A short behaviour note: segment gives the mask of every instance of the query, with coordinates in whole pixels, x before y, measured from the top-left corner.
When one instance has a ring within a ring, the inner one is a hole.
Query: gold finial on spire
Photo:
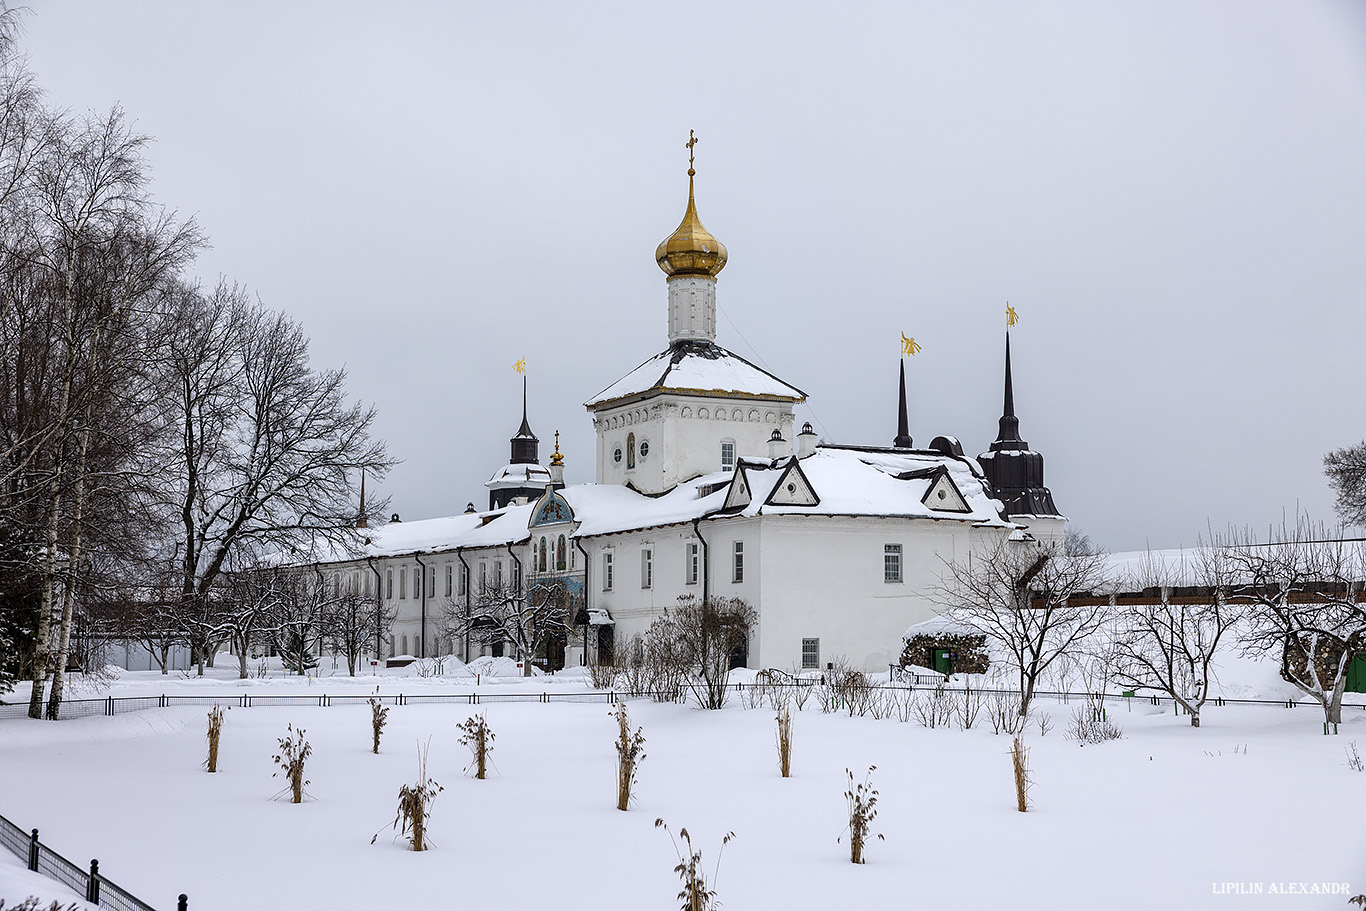
[[[683,220],[672,235],[659,244],[656,251],[656,260],[661,269],[670,277],[694,275],[715,277],[725,266],[727,259],[726,247],[706,230],[697,215],[694,196],[695,158],[694,149],[698,141],[694,131],[690,129],[690,140],[684,145],[689,151],[689,200]]]
[[[555,448],[550,460],[551,467],[559,467],[563,465],[563,457],[559,450],[559,439],[560,433],[557,429],[555,432]]]

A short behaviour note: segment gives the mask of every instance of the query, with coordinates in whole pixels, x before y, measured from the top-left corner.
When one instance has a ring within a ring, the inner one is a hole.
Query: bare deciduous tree
[[[1113,673],[1118,680],[1137,689],[1152,689],[1170,696],[1189,713],[1192,727],[1199,727],[1201,710],[1209,695],[1214,658],[1233,639],[1243,606],[1229,599],[1229,562],[1222,547],[1200,547],[1192,554],[1190,565],[1176,566],[1149,552],[1136,570],[1130,584],[1137,589],[1153,592],[1159,600],[1127,607],[1117,619],[1113,645]]]
[[[1324,471],[1337,497],[1336,504],[1338,513],[1345,523],[1358,526],[1366,526],[1366,440],[1355,445],[1338,449],[1324,456]]]
[[[1250,533],[1233,534],[1219,550],[1232,578],[1230,599],[1247,608],[1248,631],[1241,644],[1246,654],[1279,654],[1281,676],[1321,705],[1328,723],[1339,723],[1348,667],[1356,654],[1366,649],[1366,601],[1362,600],[1363,581],[1366,577],[1366,558],[1357,542],[1343,541],[1302,516],[1293,527],[1284,527],[1273,533],[1269,544],[1257,544]]]
[[[577,600],[563,579],[552,577],[537,577],[525,584],[517,580],[502,584],[483,584],[468,607],[463,603],[449,598],[443,605],[443,634],[455,640],[468,635],[471,641],[482,644],[511,643],[523,662],[523,676],[531,676],[532,660],[555,635],[573,635],[572,624]]]
[[[1021,693],[1019,715],[1026,717],[1039,679],[1063,656],[1075,650],[1099,630],[1109,616],[1108,602],[1097,597],[1070,602],[1073,597],[1097,593],[1106,585],[1104,556],[1100,554],[1066,555],[1058,545],[1031,541],[1014,541],[1000,535],[975,549],[969,560],[945,562],[946,572],[932,596],[944,609],[944,616],[996,641],[1007,652],[1017,674]]]

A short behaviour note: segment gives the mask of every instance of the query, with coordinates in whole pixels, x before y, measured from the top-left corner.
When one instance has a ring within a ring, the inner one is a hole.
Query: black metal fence
[[[290,695],[220,694],[167,695],[64,700],[60,707],[59,720],[101,715],[110,716],[136,711],[185,705],[227,705],[236,707],[301,706],[323,707],[364,703],[375,697],[383,704],[396,706],[430,704],[480,705],[499,703],[591,703],[614,704],[617,700],[653,696],[652,692],[627,690],[595,690],[564,692],[495,692],[476,690],[464,693],[452,693],[363,695],[294,694]],[[954,685],[941,675],[901,672],[888,684],[873,684],[883,689],[940,690],[951,693],[1018,694],[1018,689]],[[1063,704],[1086,699],[1137,702],[1173,706],[1177,703],[1171,696],[1136,692],[1104,693],[1035,690],[1035,698],[1054,699]],[[803,689],[826,684],[826,678],[819,677],[759,680],[753,683],[727,684],[727,690],[738,695],[757,690]],[[1211,696],[1206,706],[1257,705],[1287,708],[1320,707],[1313,701],[1241,699]],[[0,720],[27,717],[28,702],[0,703]],[[1366,702],[1343,702],[1343,708],[1366,708]]]
[[[5,817],[0,816],[0,845],[22,860],[30,871],[37,872],[65,885],[88,902],[108,911],[156,911],[151,906],[132,895],[100,873],[98,860],[91,860],[88,870],[75,864],[40,841],[38,828],[27,833]],[[186,911],[188,904],[187,895],[181,894],[178,898],[177,911]]]

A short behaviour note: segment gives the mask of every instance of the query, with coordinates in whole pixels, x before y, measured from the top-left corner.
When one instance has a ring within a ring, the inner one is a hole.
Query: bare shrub
[[[224,708],[220,705],[214,705],[208,714],[208,727],[207,731],[208,747],[208,753],[205,763],[206,770],[211,773],[215,773],[217,769],[220,739],[224,714]]]
[[[376,695],[367,700],[372,712],[371,720],[372,724],[372,753],[378,754],[382,732],[387,722],[387,716],[389,708],[381,704],[377,689]],[[425,765],[425,755],[423,761]]]
[[[686,828],[680,829],[679,838],[675,839],[664,820],[658,817],[654,827],[662,828],[669,834],[679,860],[673,871],[679,875],[683,887],[676,897],[680,902],[680,911],[715,911],[720,907],[715,889],[709,887],[701,870],[702,852],[693,848],[690,836]],[[713,873],[713,887],[718,878],[720,858],[725,846],[736,836],[729,831],[723,838]],[[685,844],[686,852],[679,846],[679,839]]]
[[[792,691],[792,699],[796,704],[798,711],[803,710],[806,703],[809,699],[815,686],[802,682],[793,686]]]
[[[832,703],[831,711],[842,709],[847,710],[850,717],[866,715],[871,708],[872,692],[872,683],[863,671],[848,667],[840,658],[828,673],[828,697]]]
[[[930,729],[949,725],[955,714],[957,701],[954,694],[948,692],[941,683],[932,690],[917,690],[912,693],[910,709],[912,716],[923,726]]]
[[[1350,769],[1359,772],[1366,771],[1366,765],[1359,754],[1356,741],[1352,740],[1345,750],[1347,754],[1347,764]]]
[[[895,698],[889,690],[881,686],[874,686],[870,689],[868,710],[875,720],[880,720],[890,717],[896,711]]]
[[[1034,715],[1040,738],[1044,736],[1053,728],[1053,723],[1051,715],[1046,712],[1040,711]]]
[[[45,907],[40,908],[41,900],[34,896],[29,896],[9,911],[78,911],[78,906],[75,902],[64,906],[55,900]],[[0,911],[6,911],[7,906],[6,899],[0,898]]]
[[[870,777],[876,766],[870,766],[862,783],[856,783],[850,770],[846,768],[848,786],[845,794],[849,815],[849,822],[846,830],[850,839],[851,862],[855,864],[864,864],[863,854],[866,843],[872,834],[871,825],[877,814],[876,806],[878,801],[879,792],[871,786]],[[884,836],[879,833],[876,838],[885,841]]]
[[[1017,801],[1017,808],[1019,812],[1026,812],[1029,806],[1028,793],[1032,783],[1028,766],[1028,750],[1020,736],[1016,736],[1013,741],[1011,752],[1014,779]]]
[[[645,695],[647,690],[646,660],[644,642],[641,636],[637,634],[629,642],[624,651],[624,658],[619,667],[625,690],[633,695]]]
[[[638,765],[645,758],[643,729],[638,727],[633,735],[630,731],[630,724],[627,708],[624,702],[618,702],[615,715],[619,728],[619,736],[615,744],[618,755],[617,810],[626,811],[632,798],[632,793],[637,780]]]
[[[311,754],[311,745],[304,739],[305,729],[292,729],[292,723],[287,726],[287,737],[278,739],[279,751],[272,759],[280,768],[272,777],[283,775],[289,784],[277,796],[288,792],[291,796],[291,802],[297,804],[302,802],[304,795],[304,789],[311,781],[304,779],[305,762]]]
[[[974,690],[969,687],[965,689],[961,695],[955,702],[955,719],[958,726],[961,730],[968,730],[972,728],[978,719],[984,703],[984,693],[980,690]]]
[[[486,779],[489,755],[492,751],[495,736],[487,724],[485,716],[470,716],[467,721],[457,726],[457,730],[464,732],[458,741],[472,752],[472,763],[463,770],[468,773],[472,767],[475,771],[475,778],[482,780]]]
[[[404,785],[399,789],[397,814],[392,827],[408,836],[412,851],[419,852],[427,849],[426,829],[431,813],[431,806],[435,798],[443,789],[439,784],[427,775],[427,748],[419,750],[419,773],[415,785]]]
[[[610,689],[614,687],[620,672],[616,664],[615,658],[613,657],[605,661],[599,659],[589,664],[587,668],[591,687],[595,689]]]
[[[1020,698],[1018,693],[1005,690],[994,690],[987,699],[988,718],[996,735],[1003,733],[1014,736],[1023,731],[1026,718],[1019,712]]]
[[[1103,698],[1089,695],[1084,703],[1076,708],[1072,713],[1067,733],[1068,739],[1074,740],[1083,745],[1100,743],[1121,738],[1123,734],[1121,726],[1109,721]]]
[[[781,777],[790,777],[792,728],[792,719],[790,711],[787,707],[782,707],[776,716],[777,726],[778,761]]]

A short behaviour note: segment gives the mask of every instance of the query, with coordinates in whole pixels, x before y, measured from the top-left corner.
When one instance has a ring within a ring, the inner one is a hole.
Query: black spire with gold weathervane
[[[1041,453],[1031,450],[1028,443],[1020,438],[1019,423],[1014,407],[1009,328],[1018,320],[1015,311],[1007,303],[1007,329],[1006,333],[1003,413],[998,422],[998,436],[986,452],[979,455],[978,460],[991,484],[995,498],[1001,501],[1008,516],[1056,516],[1060,515],[1044,482],[1044,458]]]

